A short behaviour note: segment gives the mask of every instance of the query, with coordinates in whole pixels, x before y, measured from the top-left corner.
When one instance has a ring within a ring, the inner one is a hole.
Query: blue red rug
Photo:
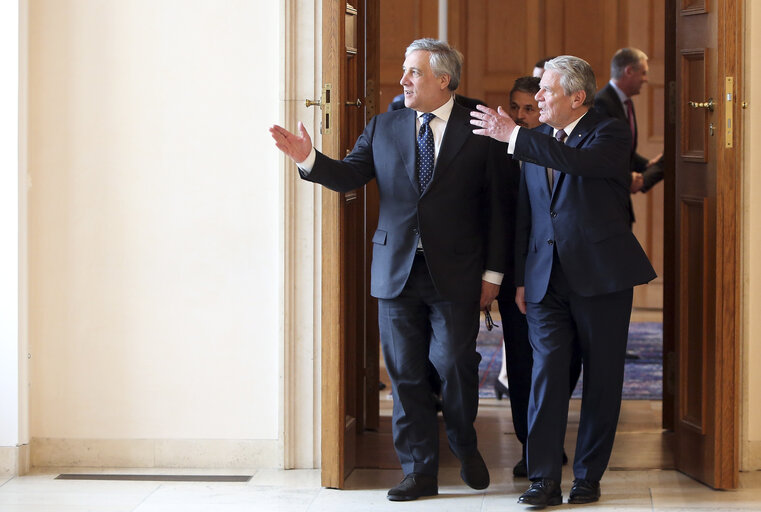
[[[623,399],[662,400],[662,322],[632,322],[630,325],[627,351],[638,356],[638,359],[626,359],[623,393]],[[479,368],[479,396],[483,398],[495,398],[493,383],[500,371],[502,355],[502,330],[498,327],[489,332],[482,323],[477,342],[477,349],[482,358]],[[573,395],[574,398],[581,398],[581,377]]]

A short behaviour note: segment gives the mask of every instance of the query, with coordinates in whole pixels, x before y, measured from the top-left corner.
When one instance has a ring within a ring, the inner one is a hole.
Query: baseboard
[[[741,465],[741,471],[756,471],[761,470],[761,441],[745,441],[742,448]]]
[[[283,455],[281,443],[277,440],[110,440],[33,438],[31,445],[31,467],[75,467],[196,468],[240,469],[283,468]]]
[[[28,444],[20,446],[0,447],[0,476],[14,476],[23,475],[29,472],[30,466],[30,448]]]

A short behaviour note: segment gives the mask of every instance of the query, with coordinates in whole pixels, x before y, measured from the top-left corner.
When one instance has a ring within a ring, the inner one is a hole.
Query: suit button
[[[548,239],[547,242],[548,245],[552,246],[554,244],[554,240],[550,239]]]
[[[551,218],[556,218],[557,216],[557,212],[555,211],[551,211],[550,214]]]
[[[418,230],[416,226],[415,228],[414,225],[411,229],[412,232],[416,235],[418,234]]]

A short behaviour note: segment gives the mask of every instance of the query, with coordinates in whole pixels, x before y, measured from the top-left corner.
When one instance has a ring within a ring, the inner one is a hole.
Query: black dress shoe
[[[516,478],[527,478],[527,465],[525,457],[522,457],[514,467],[513,470],[513,476]]]
[[[486,465],[480,453],[477,450],[475,454],[461,458],[461,479],[470,487],[477,490],[482,490],[487,488],[490,483],[490,476]]]
[[[592,481],[584,479],[575,479],[569,495],[568,504],[584,504],[598,501],[601,495],[599,481]]]
[[[437,477],[418,473],[410,473],[402,480],[400,484],[388,491],[387,499],[391,501],[408,501],[415,500],[421,497],[430,496],[434,496],[438,494]]]
[[[519,497],[518,503],[539,507],[562,505],[562,495],[559,483],[553,480],[547,479],[534,480],[528,490]]]
[[[497,378],[494,382],[494,389],[497,400],[502,400],[502,397],[505,396],[509,399],[509,389]]]

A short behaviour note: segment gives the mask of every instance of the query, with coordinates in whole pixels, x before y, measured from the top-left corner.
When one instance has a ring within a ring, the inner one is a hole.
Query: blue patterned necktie
[[[417,167],[419,188],[421,194],[424,192],[432,177],[434,166],[435,149],[434,144],[433,133],[428,123],[436,116],[431,113],[424,113],[421,117],[422,121],[417,138]]]

